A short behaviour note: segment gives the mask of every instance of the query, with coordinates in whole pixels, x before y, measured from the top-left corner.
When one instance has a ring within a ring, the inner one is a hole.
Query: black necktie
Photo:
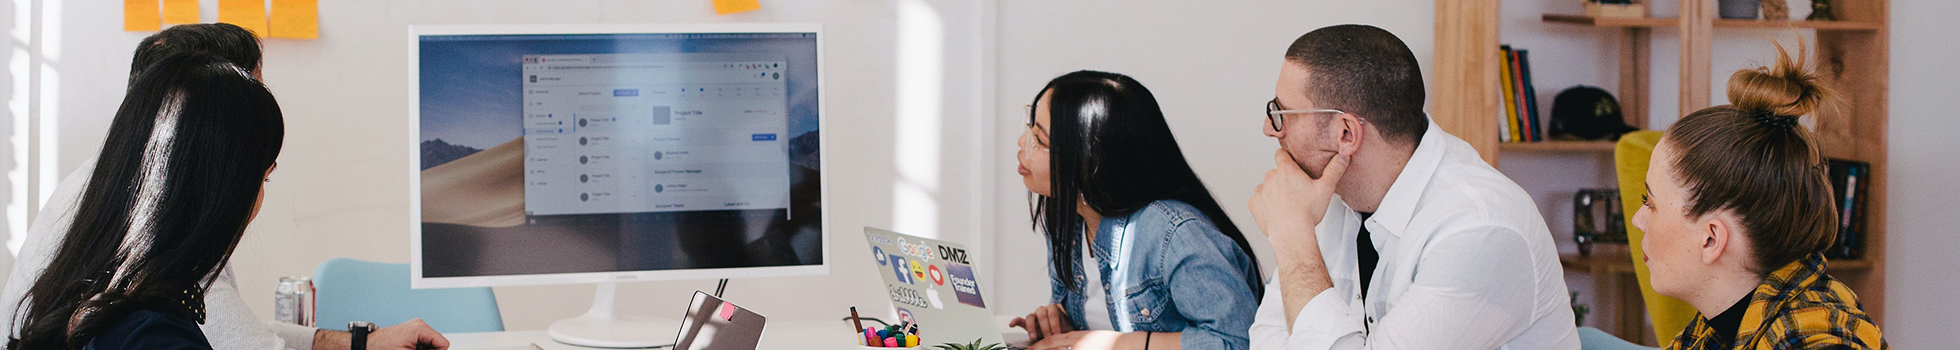
[[[1365,222],[1374,213],[1358,213],[1364,223],[1359,230],[1357,244],[1357,254],[1360,271],[1359,282],[1361,295],[1365,299],[1373,274],[1376,269],[1379,258],[1379,253],[1375,248]]]

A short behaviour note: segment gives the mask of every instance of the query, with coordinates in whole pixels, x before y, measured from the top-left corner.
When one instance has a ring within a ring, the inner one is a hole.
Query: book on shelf
[[[1520,140],[1524,142],[1536,142],[1530,122],[1530,111],[1525,102],[1526,92],[1524,88],[1522,76],[1523,72],[1519,56],[1520,50],[1514,48],[1507,52],[1507,62],[1512,72],[1511,79],[1508,83],[1512,85],[1514,103],[1517,110],[1514,116],[1519,127]]]
[[[1500,71],[1501,95],[1503,109],[1500,111],[1499,138],[1501,142],[1540,142],[1548,139],[1543,126],[1544,120],[1540,114],[1531,77],[1528,50],[1516,49],[1508,45],[1502,45],[1501,50]]]
[[[1505,107],[1506,94],[1500,93],[1495,95],[1498,103],[1495,105],[1499,108],[1494,112],[1499,116],[1492,119],[1496,121],[1498,134],[1496,139],[1500,142],[1511,142],[1509,138],[1511,131]]]
[[[1536,97],[1535,89],[1532,78],[1530,61],[1528,56],[1529,50],[1517,49],[1516,52],[1520,74],[1519,80],[1522,87],[1524,104],[1528,116],[1529,130],[1533,136],[1531,141],[1547,141]]]
[[[1523,142],[1522,133],[1517,119],[1518,107],[1516,103],[1516,95],[1515,86],[1512,82],[1513,71],[1510,62],[1512,58],[1511,54],[1512,50],[1510,46],[1505,45],[1500,47],[1502,52],[1500,72],[1501,87],[1504,104],[1504,117],[1502,122],[1508,126],[1506,134],[1501,139],[1507,142]]]
[[[1829,160],[1829,175],[1834,194],[1833,198],[1839,220],[1836,241],[1826,252],[1827,257],[1833,259],[1857,259],[1862,257],[1865,240],[1866,199],[1870,180],[1870,165],[1865,162],[1835,158]]]

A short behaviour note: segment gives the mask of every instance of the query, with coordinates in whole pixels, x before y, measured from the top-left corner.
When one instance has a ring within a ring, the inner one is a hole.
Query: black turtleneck
[[[1717,315],[1706,320],[1706,324],[1716,332],[1715,344],[1722,348],[1732,348],[1741,323],[1754,294],[1752,293],[1743,297],[1729,308]]]

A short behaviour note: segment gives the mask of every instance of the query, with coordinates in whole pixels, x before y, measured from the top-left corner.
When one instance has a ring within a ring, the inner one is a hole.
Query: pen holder
[[[928,345],[922,340],[913,340],[913,342],[907,342],[907,344],[911,344],[911,346],[904,346],[904,344],[896,344],[896,346],[870,346],[870,344],[864,344],[865,339],[861,332],[858,332],[858,348],[864,348],[864,350],[894,350],[894,348],[924,348]],[[915,336],[915,334],[907,334],[907,336]]]
[[[859,339],[857,343],[863,349],[924,349],[928,344],[916,334],[899,334],[877,337],[876,341],[885,342],[882,344],[871,344],[866,342],[873,340],[872,336],[867,336],[865,331],[861,331],[854,334]]]
[[[868,327],[854,332],[853,336],[857,338],[856,342],[860,349],[924,349],[929,348],[929,344],[916,334],[917,324],[907,324],[914,331],[910,332],[898,330],[902,327],[888,325],[884,321],[873,318],[863,318],[864,321],[876,322],[887,327]],[[878,341],[892,340],[894,342],[878,344],[868,343],[866,341],[873,341],[874,337]],[[846,324],[854,327],[860,323],[846,322]],[[876,334],[881,331],[888,332],[884,334]]]

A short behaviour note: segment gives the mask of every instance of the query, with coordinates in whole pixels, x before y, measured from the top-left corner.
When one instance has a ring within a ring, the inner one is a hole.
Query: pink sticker
[[[736,306],[731,303],[723,302],[719,311],[718,316],[726,321],[732,321],[732,316],[735,314]]]

